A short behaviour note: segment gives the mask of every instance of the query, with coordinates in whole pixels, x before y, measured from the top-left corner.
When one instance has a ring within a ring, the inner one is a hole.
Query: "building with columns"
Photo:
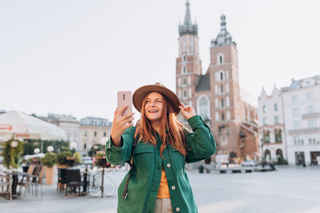
[[[257,101],[252,99],[246,92],[241,89],[239,84],[238,59],[238,52],[237,47],[226,27],[226,16],[221,14],[221,28],[216,38],[211,41],[210,48],[210,64],[205,73],[206,74],[202,74],[202,67],[199,55],[199,48],[198,25],[192,23],[189,1],[186,4],[186,12],[183,24],[180,24],[178,28],[179,36],[179,52],[176,61],[176,93],[183,103],[194,107],[198,113],[210,128],[217,143],[217,154],[228,154],[231,159],[235,157],[249,157],[254,158],[259,156],[257,116]],[[178,118],[183,124],[188,125],[181,113]]]

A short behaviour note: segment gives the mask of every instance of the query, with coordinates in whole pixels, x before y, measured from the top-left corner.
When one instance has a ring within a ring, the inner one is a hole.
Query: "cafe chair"
[[[76,193],[76,188],[78,188],[78,195],[80,195],[80,187],[83,186],[83,182],[81,181],[81,177],[80,170],[78,169],[66,169],[66,173],[67,181],[65,188],[65,196],[67,196],[68,187],[69,188],[71,188],[71,192],[72,192],[73,188]]]
[[[7,174],[0,173],[0,196],[6,197],[6,199],[8,199],[12,200],[12,178],[6,175]]]
[[[19,186],[19,193],[21,196],[22,192],[22,187],[26,188],[23,190],[27,190],[26,187],[26,182],[29,182],[30,180],[30,176],[32,176],[35,168],[35,165],[29,165],[27,172],[27,175],[25,176],[21,176],[23,177],[19,180],[18,184]]]
[[[36,175],[32,175],[28,176],[30,177],[29,181],[27,181],[25,182],[27,187],[25,188],[32,188],[32,194],[34,190],[35,194],[39,191],[38,187],[40,186],[40,196],[42,196],[43,191],[42,187],[44,178],[45,176],[46,166],[41,166],[41,168],[40,172]],[[25,198],[26,189],[24,192],[24,196]]]
[[[66,169],[67,168],[59,168],[58,171],[58,175],[57,190],[58,192],[58,188],[60,193],[62,188],[63,189],[64,189],[67,182]]]

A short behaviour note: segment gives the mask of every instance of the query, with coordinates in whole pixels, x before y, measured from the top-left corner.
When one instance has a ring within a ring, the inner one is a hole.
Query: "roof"
[[[214,38],[211,42],[211,47],[223,46],[225,45],[232,44],[236,45],[236,43],[232,41],[232,37],[230,33],[227,31],[226,26],[226,20],[225,22],[226,17],[223,13],[220,18],[221,20],[221,24],[220,22],[221,27],[220,31],[217,36],[215,40]]]
[[[189,6],[190,4],[187,0],[186,7],[186,14],[185,16],[183,25],[180,24],[178,28],[179,28],[179,33],[180,37],[182,35],[190,34],[195,35],[197,36],[198,32],[198,27],[195,23],[193,26],[190,13],[190,9]]]
[[[313,77],[310,77],[298,80],[291,79],[291,83],[289,87],[285,87],[284,90],[285,91],[297,89],[303,87],[311,86],[317,84],[319,84],[320,82],[320,75],[317,75]]]
[[[210,74],[205,74],[207,75],[202,75],[200,80],[197,86],[195,91],[198,92],[202,91],[206,91],[210,90]]]

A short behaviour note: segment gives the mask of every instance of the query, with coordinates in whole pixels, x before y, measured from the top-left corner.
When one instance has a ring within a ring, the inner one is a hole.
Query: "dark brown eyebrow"
[[[154,100],[160,100],[158,99],[163,100],[162,98],[161,98],[157,98]],[[146,98],[147,101],[149,99],[150,101],[150,98]]]

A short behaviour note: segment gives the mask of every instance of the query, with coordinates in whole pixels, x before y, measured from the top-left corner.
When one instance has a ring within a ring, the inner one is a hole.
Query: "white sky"
[[[140,86],[160,82],[175,91],[175,60],[178,55],[178,24],[184,20],[186,0],[86,0],[27,0],[0,0],[0,109],[8,111],[16,110],[39,115],[47,115],[47,113],[70,114],[80,119],[87,116],[103,117],[112,121],[116,103],[116,93],[120,90],[131,90],[132,92]],[[240,86],[257,98],[260,94],[263,86],[270,95],[274,84],[278,87],[290,86],[291,78],[298,79],[319,75],[320,21],[320,1],[302,0],[191,0],[190,5],[192,21],[196,20],[199,28],[200,56],[204,71],[208,69],[210,41],[215,38],[220,30],[220,16],[223,12],[226,16],[227,28],[237,45],[239,56],[239,70]]]

